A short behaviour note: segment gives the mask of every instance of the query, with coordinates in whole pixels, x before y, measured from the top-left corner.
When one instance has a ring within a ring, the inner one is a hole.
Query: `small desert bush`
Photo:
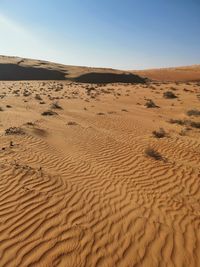
[[[196,122],[190,121],[190,125],[191,127],[200,129],[200,122]]]
[[[183,126],[181,125],[186,125],[187,123],[187,121],[186,120],[176,119],[171,119],[168,121],[172,124],[177,124]]]
[[[183,129],[182,129],[179,134],[181,136],[186,136],[189,130],[191,130],[191,128],[187,127]]]
[[[97,113],[97,115],[104,115],[106,114],[102,112],[98,112],[100,113]]]
[[[28,91],[24,91],[23,94],[24,97],[27,97],[31,95],[32,94]]]
[[[5,131],[5,134],[8,135],[23,135],[26,133],[19,127],[9,127],[11,128],[7,128]]]
[[[78,125],[77,124],[77,123],[73,121],[71,121],[67,123],[67,125],[72,126]]]
[[[200,129],[200,122],[196,122],[189,120],[172,119],[171,118],[169,122],[173,124],[177,124],[183,126],[183,125],[190,126],[194,128],[196,128]]]
[[[26,125],[30,126],[34,126],[36,124],[33,122],[27,122]]]
[[[154,100],[148,99],[146,103],[145,104],[146,107],[149,108],[158,108],[158,106],[152,101]]]
[[[162,160],[163,158],[161,154],[154,149],[152,148],[147,148],[145,151],[145,155],[152,158],[156,160]]]
[[[40,115],[46,116],[50,116],[57,115],[57,113],[51,110],[49,110],[42,112],[42,114]]]
[[[35,97],[36,100],[40,100],[41,102],[42,99],[40,95],[38,94],[36,94]]]
[[[152,133],[154,137],[158,138],[162,138],[166,137],[166,133],[163,128],[161,128],[157,131],[153,131]]]
[[[58,102],[53,102],[51,106],[52,109],[62,109],[62,107],[60,106]]]
[[[178,97],[171,91],[167,91],[163,93],[163,97],[169,99],[173,99]]]
[[[194,109],[190,109],[192,110],[188,110],[187,113],[188,116],[200,116],[200,110]]]

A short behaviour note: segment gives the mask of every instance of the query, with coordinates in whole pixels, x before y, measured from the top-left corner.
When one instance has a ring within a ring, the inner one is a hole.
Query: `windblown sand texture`
[[[188,122],[182,125],[168,122],[172,119],[200,122],[200,116],[189,116],[185,113],[191,109],[200,109],[200,82],[182,82],[170,83],[152,82],[145,84],[84,84],[68,81],[0,81],[0,88],[0,180],[0,267],[62,266],[67,267],[133,267],[146,266],[173,267],[200,266],[200,128],[191,126]],[[145,155],[146,148],[152,148],[162,155],[161,161]],[[151,132],[160,128],[161,126],[167,134],[162,138],[155,138]],[[165,91],[172,91],[178,98],[168,99],[162,96]],[[148,108],[144,105],[150,98],[159,108]],[[46,111],[53,115],[42,115]]]

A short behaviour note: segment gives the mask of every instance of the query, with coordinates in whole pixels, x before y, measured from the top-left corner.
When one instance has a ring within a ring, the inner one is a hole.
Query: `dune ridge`
[[[132,73],[118,70],[102,68],[94,68],[62,65],[50,62],[37,60],[14,57],[10,57],[0,56],[0,80],[10,81],[21,80],[67,80],[75,82],[86,83],[114,83],[118,82],[125,83],[145,83],[146,79]]]

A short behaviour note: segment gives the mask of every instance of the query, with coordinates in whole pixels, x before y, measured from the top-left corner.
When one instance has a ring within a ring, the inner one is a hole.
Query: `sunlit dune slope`
[[[150,69],[149,70],[133,71],[133,72],[144,77],[146,77],[153,80],[162,81],[200,81],[200,65],[193,65],[191,66],[180,67],[172,68]]]

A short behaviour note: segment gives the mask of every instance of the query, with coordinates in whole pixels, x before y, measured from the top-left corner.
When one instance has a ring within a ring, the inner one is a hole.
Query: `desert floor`
[[[91,85],[74,83],[67,81],[50,81],[6,82],[0,81],[0,88],[0,251],[0,266],[32,266],[99,267],[174,266],[200,266],[200,119],[198,112],[193,116],[188,116],[187,111],[200,108],[200,82],[166,83],[157,82],[139,85],[125,84]],[[162,96],[165,91],[172,91],[178,98],[169,99]],[[163,139],[153,135],[152,131],[159,131],[160,127],[164,129]],[[148,108],[144,105],[150,98],[158,107]],[[151,157],[150,149],[154,149],[156,156]]]

